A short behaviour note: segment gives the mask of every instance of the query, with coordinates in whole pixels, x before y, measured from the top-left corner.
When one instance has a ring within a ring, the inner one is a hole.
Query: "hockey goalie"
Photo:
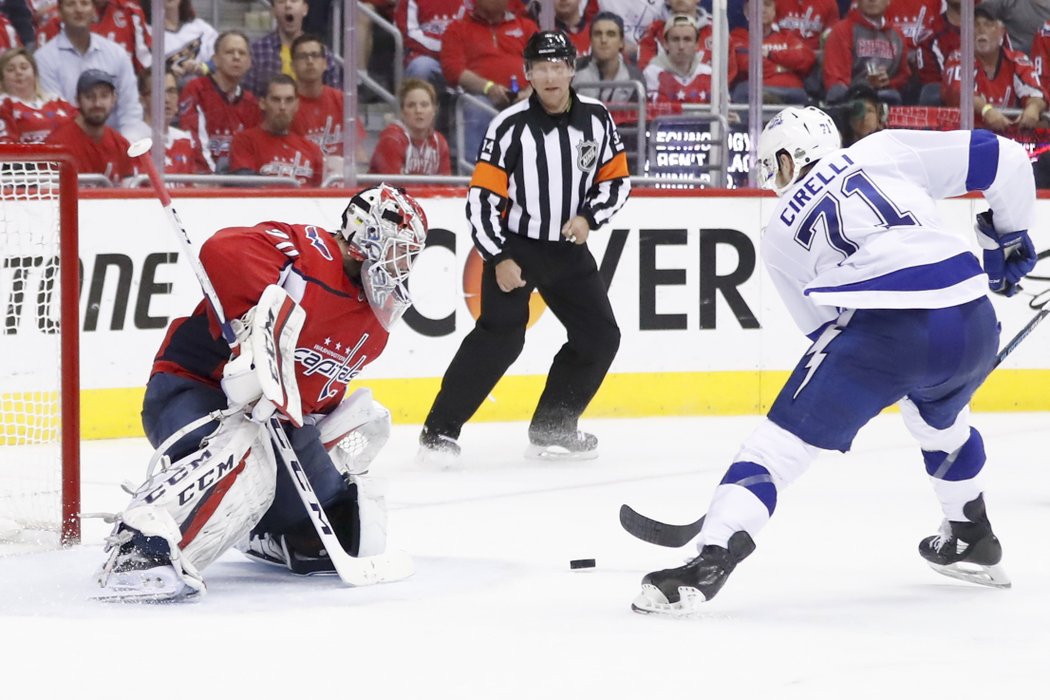
[[[290,453],[301,466],[341,545],[353,558],[383,554],[387,541],[383,483],[367,474],[369,465],[390,435],[390,413],[363,388],[344,398],[348,383],[384,350],[390,328],[411,304],[406,284],[414,260],[423,247],[427,229],[426,216],[414,198],[381,184],[352,196],[337,234],[317,226],[272,222],[219,230],[201,247],[200,260],[230,326],[225,334],[207,298],[187,317],[174,320],[156,357],[145,395],[142,416],[146,436],[157,450],[144,483],[136,489],[106,542],[107,559],[98,573],[99,600],[168,601],[198,597],[206,591],[202,571],[233,545],[255,561],[283,566],[298,574],[334,573],[333,564],[281,459]],[[264,426],[276,410],[292,453],[280,451]]]

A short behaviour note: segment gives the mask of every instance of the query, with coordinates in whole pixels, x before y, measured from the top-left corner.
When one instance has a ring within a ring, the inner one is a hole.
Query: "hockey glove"
[[[1019,281],[1034,268],[1037,258],[1034,246],[1026,230],[1003,233],[997,232],[993,222],[993,211],[987,211],[977,215],[975,228],[979,242],[983,250],[984,269],[989,278],[989,288],[994,292],[1009,297],[1020,291]]]

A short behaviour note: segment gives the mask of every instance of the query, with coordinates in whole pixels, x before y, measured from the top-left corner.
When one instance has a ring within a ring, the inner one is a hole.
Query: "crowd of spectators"
[[[605,101],[620,124],[630,124],[640,87],[654,108],[673,108],[710,102],[714,66],[723,64],[732,102],[747,102],[750,2],[759,4],[764,102],[842,106],[835,114],[850,136],[886,124],[886,105],[958,107],[963,66],[960,57],[961,0],[729,0],[730,35],[722,59],[715,61],[709,0],[552,0],[553,21],[575,44],[580,56],[574,81],[581,93]],[[310,185],[341,171],[345,136],[342,64],[327,42],[331,31],[316,36],[307,29],[327,26],[331,1],[275,0],[272,5],[272,31],[252,41],[241,29],[219,32],[196,14],[191,0],[164,0],[166,166],[171,172],[284,174]],[[538,28],[543,4],[535,0],[366,0],[399,28],[405,47],[402,84],[389,86],[400,104],[371,150],[360,118],[352,121],[357,160],[376,172],[433,175],[452,173],[456,160],[472,163],[491,117],[502,108],[531,96],[521,56],[526,41]],[[130,140],[148,134],[151,49],[150,5],[127,0],[0,0],[0,141],[43,142],[72,120],[89,139],[113,141],[110,131]],[[974,104],[976,125],[1002,132],[1039,126],[1050,89],[1050,0],[982,0],[974,11]],[[463,139],[453,140],[455,123],[449,117],[457,98]],[[373,47],[367,16],[362,16],[360,46]],[[125,176],[114,160],[101,172],[116,181]],[[82,94],[84,75],[94,75],[92,89]],[[104,111],[107,132],[93,124]]]

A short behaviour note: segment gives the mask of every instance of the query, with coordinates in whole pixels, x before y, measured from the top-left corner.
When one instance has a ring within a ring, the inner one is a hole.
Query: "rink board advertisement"
[[[598,263],[622,331],[622,342],[610,374],[587,414],[594,416],[629,416],[756,413],[766,409],[808,343],[794,325],[765,274],[760,260],[760,230],[776,200],[761,196],[650,196],[639,192],[608,227],[592,234],[588,244]],[[142,393],[153,358],[172,319],[190,313],[201,297],[200,288],[155,198],[118,199],[91,194],[80,202],[81,322],[81,366],[84,437],[141,435],[138,415]],[[426,250],[420,255],[410,283],[415,305],[393,333],[384,355],[367,366],[351,386],[370,386],[400,422],[421,422],[436,392],[445,368],[474,322],[481,265],[473,249],[465,219],[462,192],[446,191],[443,196],[421,197],[431,227]],[[174,202],[192,238],[199,242],[219,228],[275,220],[337,228],[347,196],[328,197],[180,196]],[[550,361],[565,339],[564,330],[536,294],[524,350],[481,409],[476,419],[514,420],[528,418],[541,390]],[[1050,327],[1039,328],[990,379],[976,398],[978,410],[1050,410]],[[16,330],[0,336],[5,359],[17,352],[34,370],[56,361],[37,352],[45,324],[34,316],[54,312],[25,303],[16,308],[5,298],[6,327]],[[995,299],[1005,337],[1011,337],[1034,314],[1022,299]],[[968,229],[983,199],[961,199],[941,203],[946,224]],[[19,274],[30,299],[51,272],[30,262]],[[1039,251],[1050,245],[1045,233],[1032,232]],[[1040,210],[1050,216],[1050,200],[1039,201]]]

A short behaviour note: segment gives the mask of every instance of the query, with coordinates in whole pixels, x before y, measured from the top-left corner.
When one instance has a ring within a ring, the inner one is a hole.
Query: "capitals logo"
[[[295,352],[295,361],[301,365],[303,377],[308,377],[319,374],[328,379],[318,394],[317,400],[320,402],[337,396],[361,370],[368,360],[366,354],[355,358],[370,336],[365,332],[354,347],[346,346],[346,354],[341,359],[339,354],[324,346],[316,345],[312,348],[298,347]],[[336,343],[337,351],[343,347],[340,343]],[[335,387],[339,384],[343,385],[341,390]],[[328,338],[326,345],[331,342]]]

